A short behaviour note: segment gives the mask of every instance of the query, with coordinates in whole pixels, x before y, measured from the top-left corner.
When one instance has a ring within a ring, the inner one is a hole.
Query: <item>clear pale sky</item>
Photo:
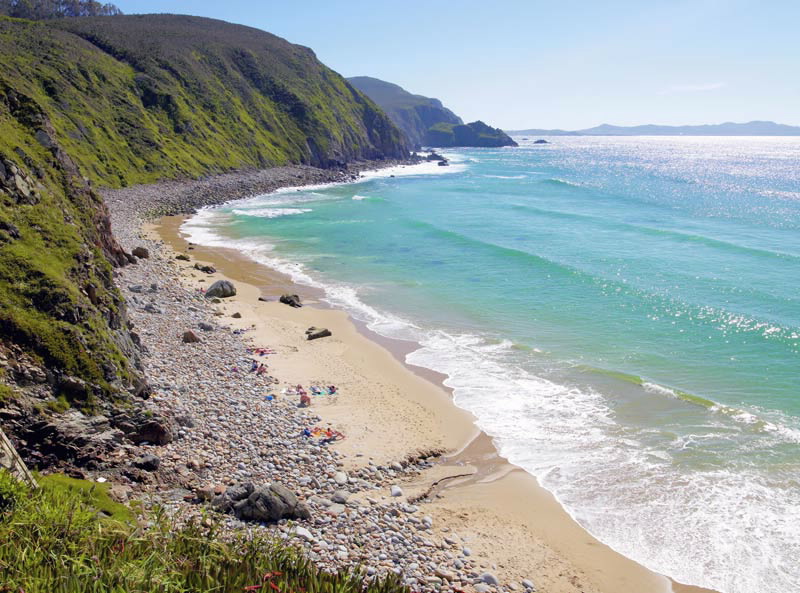
[[[191,1],[163,0],[119,0],[115,2],[125,14],[155,12],[194,14],[257,27],[313,49],[321,61],[344,76],[369,75],[399,84],[411,92],[438,98],[468,122],[479,119],[508,130],[533,127],[577,129],[601,124],[695,124],[764,119],[800,126],[800,1],[740,0],[591,0],[459,0],[448,2],[408,0]]]

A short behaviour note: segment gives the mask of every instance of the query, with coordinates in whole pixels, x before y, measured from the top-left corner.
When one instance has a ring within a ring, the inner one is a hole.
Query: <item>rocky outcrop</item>
[[[230,487],[222,494],[215,496],[212,500],[212,507],[219,511],[233,514],[238,518],[245,521],[276,522],[282,519],[309,519],[311,515],[307,507],[297,499],[296,495],[279,483],[274,482],[270,485],[257,487],[250,483],[245,483]]]
[[[331,336],[332,334],[330,330],[326,328],[309,327],[305,332],[307,340],[313,340],[325,337]]]

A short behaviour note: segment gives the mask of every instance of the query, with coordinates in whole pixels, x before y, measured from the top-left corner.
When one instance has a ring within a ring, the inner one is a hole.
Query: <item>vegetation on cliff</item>
[[[374,78],[365,76],[347,78],[350,83],[369,97],[383,109],[397,126],[404,132],[411,146],[417,148],[422,144],[426,133],[430,127],[440,123],[457,124],[463,124],[462,120],[450,110],[444,107],[438,99],[412,94],[397,85]]]
[[[480,120],[472,123],[458,125],[442,123],[435,125],[427,131],[423,143],[429,146],[438,147],[469,146],[486,147],[517,146],[517,143],[501,130],[489,126]]]

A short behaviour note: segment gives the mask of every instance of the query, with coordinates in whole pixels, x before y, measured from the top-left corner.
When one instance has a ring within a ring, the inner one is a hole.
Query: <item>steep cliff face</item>
[[[457,146],[488,147],[519,146],[516,142],[501,130],[489,126],[480,120],[468,124],[456,125],[440,123],[427,130],[423,143],[429,146],[438,147],[453,147]]]
[[[396,125],[403,131],[412,147],[419,148],[429,128],[439,123],[462,124],[462,120],[450,110],[444,107],[438,99],[411,94],[399,86],[371,77],[362,76],[347,78],[350,83],[377,103],[389,116]]]

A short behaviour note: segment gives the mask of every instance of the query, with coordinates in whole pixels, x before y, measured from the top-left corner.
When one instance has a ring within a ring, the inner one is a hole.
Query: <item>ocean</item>
[[[357,183],[285,190],[201,211],[182,227],[195,243],[234,247],[304,283],[324,289],[327,301],[348,311],[378,333],[419,343],[406,362],[445,373],[457,405],[472,412],[506,458],[533,474],[589,532],[622,553],[681,582],[714,588],[724,593],[796,593],[800,588],[800,168],[800,138],[554,137],[544,146],[518,138],[519,148],[445,151],[452,164],[397,168],[369,174]]]

